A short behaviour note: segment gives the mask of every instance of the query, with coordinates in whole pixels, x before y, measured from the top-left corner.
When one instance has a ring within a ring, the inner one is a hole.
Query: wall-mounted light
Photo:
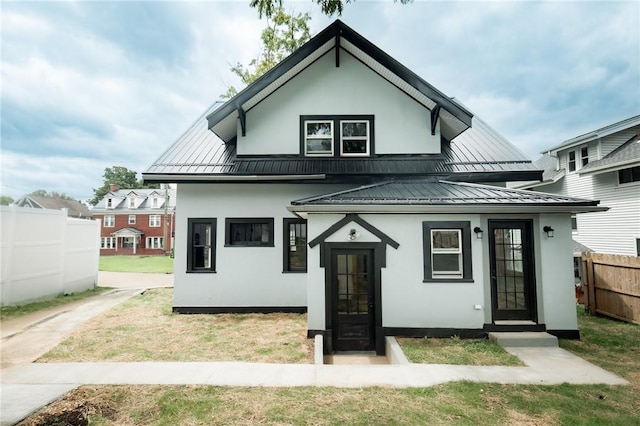
[[[550,226],[545,226],[544,225],[543,230],[546,234],[548,238],[553,238],[554,236],[554,229]]]
[[[348,239],[352,241],[356,239],[358,237],[358,233],[357,233],[356,229],[352,228],[349,232],[348,237]]]
[[[483,233],[484,231],[479,227],[475,227],[473,230],[476,235],[477,240],[478,239],[482,239],[483,237]]]

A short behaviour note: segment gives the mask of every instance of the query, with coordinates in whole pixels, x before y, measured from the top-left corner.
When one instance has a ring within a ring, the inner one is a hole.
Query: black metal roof
[[[292,201],[291,205],[440,205],[460,205],[464,204],[477,205],[505,205],[512,204],[594,206],[598,206],[598,201],[538,192],[511,189],[495,186],[437,180],[422,179],[420,180],[410,180],[388,181],[333,193]]]

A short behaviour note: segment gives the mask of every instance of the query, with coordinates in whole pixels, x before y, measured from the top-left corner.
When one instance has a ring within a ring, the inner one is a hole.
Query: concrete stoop
[[[503,347],[558,347],[558,341],[557,337],[545,332],[489,332],[489,339],[494,342]]]

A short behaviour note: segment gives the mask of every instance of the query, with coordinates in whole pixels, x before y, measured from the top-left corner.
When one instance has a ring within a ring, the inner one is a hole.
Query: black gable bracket
[[[436,104],[436,105],[431,111],[431,135],[435,135],[435,131],[438,118],[439,118],[440,112],[441,107],[440,104]]]
[[[379,238],[384,245],[389,245],[395,249],[399,248],[399,243],[398,243],[387,235],[366,221],[356,214],[350,213],[327,229],[311,241],[310,241],[308,246],[312,248],[323,242],[330,236],[349,223],[354,222],[358,224],[368,231]]]
[[[246,136],[246,113],[243,108],[240,105],[237,109],[239,117],[241,127],[242,137]]]
[[[340,33],[337,33],[335,37],[335,64],[336,68],[340,68],[340,42],[341,38],[340,37]]]

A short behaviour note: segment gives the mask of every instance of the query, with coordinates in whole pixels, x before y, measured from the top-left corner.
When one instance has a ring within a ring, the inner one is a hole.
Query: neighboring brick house
[[[141,255],[164,254],[171,251],[174,231],[175,195],[175,190],[169,189],[120,189],[117,185],[112,185],[109,192],[92,210],[94,219],[101,221],[101,255]]]

